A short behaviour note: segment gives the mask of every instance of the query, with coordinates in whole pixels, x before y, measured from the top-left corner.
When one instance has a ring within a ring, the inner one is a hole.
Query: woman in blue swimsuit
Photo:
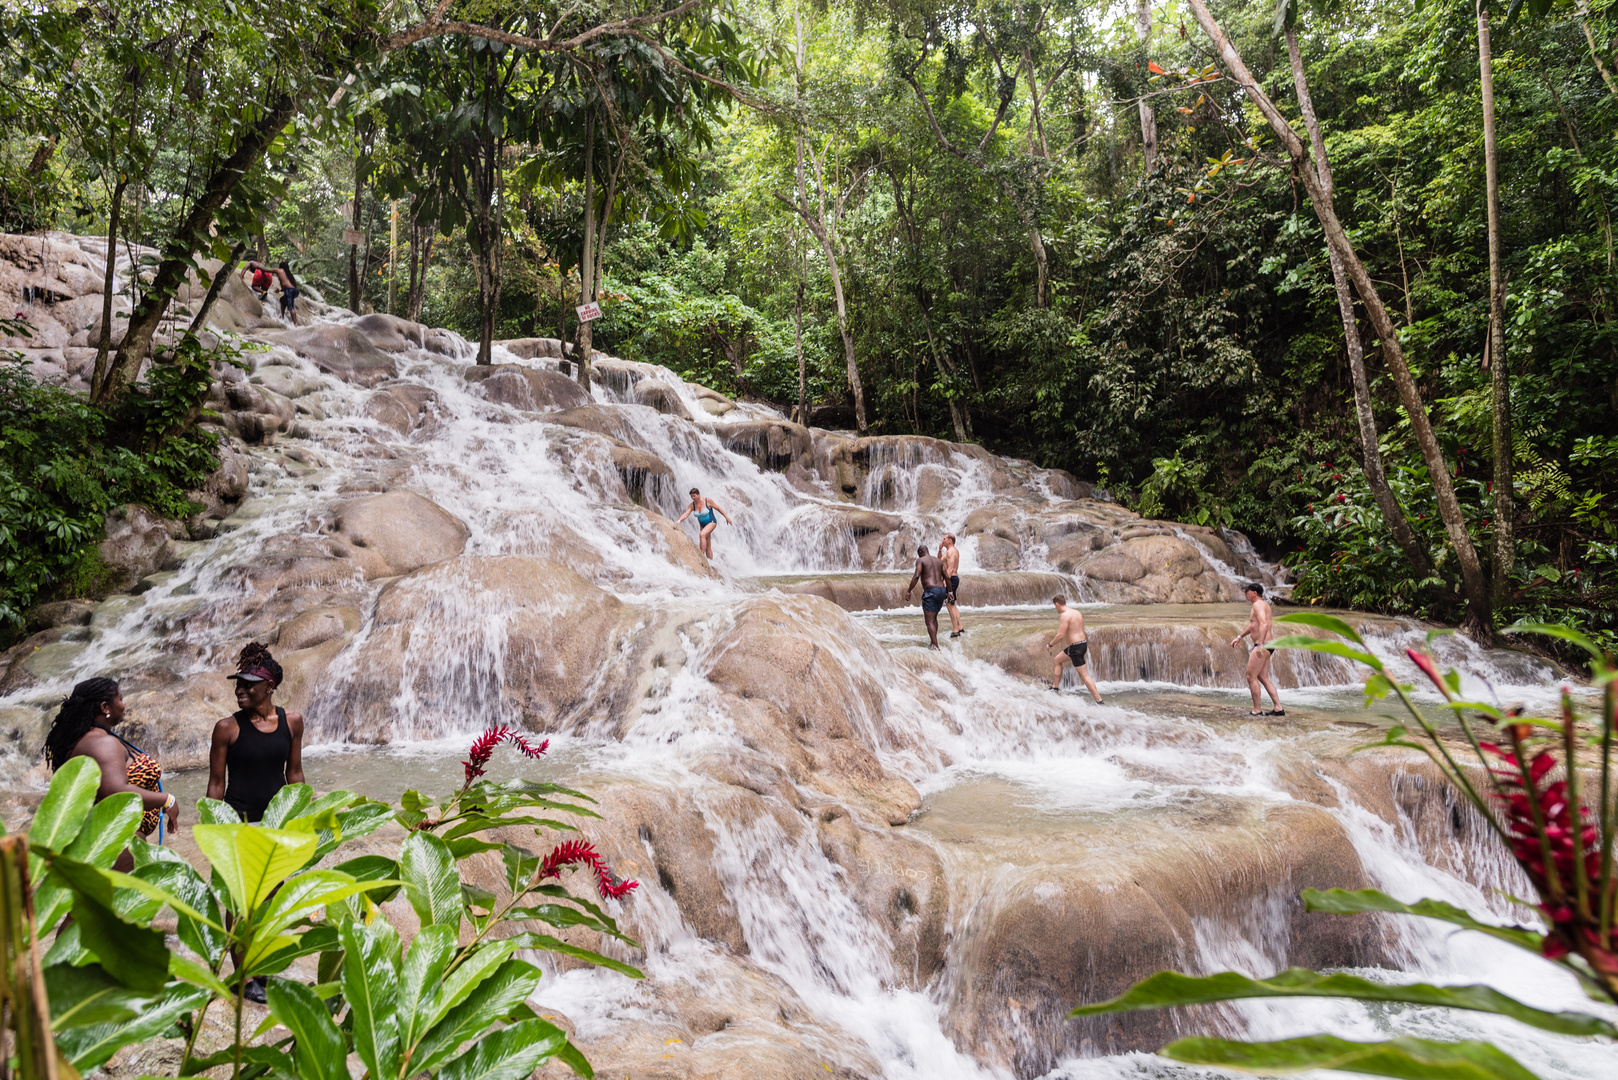
[[[702,497],[698,489],[694,487],[690,491],[691,503],[676,524],[680,524],[695,512],[700,531],[699,548],[708,559],[713,560],[711,535],[717,526],[716,513],[724,518],[727,524],[734,524],[727,514],[712,501]]]

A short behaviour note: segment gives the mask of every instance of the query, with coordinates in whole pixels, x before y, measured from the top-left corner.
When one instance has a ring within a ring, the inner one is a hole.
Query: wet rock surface
[[[497,767],[582,787],[601,801],[581,832],[642,888],[614,912],[641,948],[616,952],[648,972],[639,984],[555,962],[535,1007],[570,1030],[602,1076],[779,1078],[933,1075],[1084,1073],[1083,1057],[1150,1048],[1200,1022],[1233,1025],[1231,1014],[1067,1022],[1066,1011],[1163,967],[1403,964],[1448,947],[1387,923],[1304,915],[1298,888],[1445,880],[1489,898],[1512,882],[1482,878],[1466,852],[1483,834],[1417,761],[1351,752],[1394,722],[1361,709],[1359,674],[1337,658],[1288,653],[1273,662],[1291,716],[1248,718],[1237,585],[1276,578],[1238,534],[1142,519],[1074,477],[939,439],[812,430],[649,365],[595,356],[596,394],[586,396],[555,339],[505,341],[492,368],[470,368],[471,346],[449,332],[309,302],[310,324],[290,330],[234,280],[209,323],[261,341],[251,373],[222,373],[217,397],[227,441],[196,518],[178,526],[126,508],[107,533],[127,593],[37,609],[28,636],[0,656],[0,736],[10,748],[0,818],[24,822],[42,787],[37,749],[67,686],[93,673],[123,679],[130,738],[159,755],[187,807],[202,793],[210,729],[235,707],[227,672],[247,639],[268,642],[287,672],[277,699],[307,716],[310,781],[384,796],[458,786],[461,741],[497,722],[553,736],[548,760]],[[102,268],[95,244],[54,236],[39,266],[12,244],[18,274],[58,289],[36,373],[73,387],[82,377]],[[928,652],[915,600],[898,600],[917,548],[949,530],[961,542],[965,636]],[[1049,596],[1082,600],[1107,706],[1043,690],[1051,674]],[[1534,660],[1438,640],[1441,661],[1484,666],[1508,696],[1545,680]],[[695,522],[675,523],[694,485],[725,507],[712,561],[697,551]],[[1413,622],[1353,617],[1390,662],[1426,630]],[[113,1065],[110,1076],[159,1071],[171,1048],[157,1041]],[[395,902],[384,915],[414,934],[413,913]],[[380,832],[365,850],[392,851],[403,833]],[[186,822],[176,850],[197,859]]]

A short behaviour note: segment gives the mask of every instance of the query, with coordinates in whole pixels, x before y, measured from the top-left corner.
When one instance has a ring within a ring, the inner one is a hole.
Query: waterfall
[[[728,402],[662,368],[603,360],[588,400],[513,403],[467,373],[467,344],[393,352],[396,376],[370,389],[332,376],[288,344],[266,336],[251,379],[296,410],[291,432],[252,450],[251,491],[211,539],[181,544],[179,567],[99,606],[93,621],[12,662],[0,709],[24,750],[3,758],[7,787],[21,799],[44,783],[27,750],[72,682],[102,672],[123,677],[132,724],[168,764],[203,764],[208,726],[232,708],[222,674],[245,639],[267,639],[289,669],[283,696],[308,716],[307,774],[318,787],[353,786],[384,796],[454,783],[462,736],[496,722],[522,723],[554,739],[539,774],[591,790],[604,817],[586,829],[642,887],[618,912],[645,951],[627,951],[647,980],[552,963],[535,1004],[566,1017],[601,1073],[647,1074],[666,1058],[692,1057],[694,1076],[746,1061],[763,1076],[1101,1078],[1194,1075],[1139,1052],[1195,1025],[1166,1015],[1079,1026],[1065,1011],[1162,966],[1267,973],[1290,962],[1401,967],[1439,981],[1481,980],[1554,1008],[1591,1008],[1570,982],[1526,968],[1488,943],[1408,920],[1323,926],[1294,900],[1312,873],[1347,875],[1411,899],[1430,894],[1497,917],[1518,917],[1492,888],[1523,889],[1493,850],[1447,833],[1409,758],[1350,756],[1382,717],[1360,712],[1362,672],[1337,657],[1293,652],[1275,658],[1284,692],[1304,704],[1283,724],[1246,724],[1244,652],[1228,645],[1246,614],[1239,604],[1087,604],[1093,670],[1113,704],[1048,692],[1049,589],[1098,596],[1080,561],[1140,534],[1191,553],[1189,577],[1234,581],[1258,558],[1238,545],[1229,561],[1195,528],[1159,526],[1082,495],[1066,475],[935,440],[803,433],[766,406]],[[1259,1034],[1471,1033],[1498,1042],[1548,1078],[1597,1078],[1618,1068],[1612,1047],[1535,1039],[1506,1020],[1295,1001],[1210,1013],[1209,1024]],[[915,546],[960,532],[967,636],[928,654],[917,609],[895,607]],[[1441,660],[1464,669],[1466,693],[1547,704],[1556,691],[1546,664],[1448,636],[1433,642]],[[1419,623],[1362,617],[1373,652],[1414,682],[1404,649],[1426,641]],[[673,528],[693,486],[725,508],[712,567],[696,554],[692,522]],[[409,536],[365,531],[352,517],[369,498],[419,496]],[[557,375],[564,364],[495,349],[495,360]],[[202,794],[196,769],[171,778],[183,801]],[[412,407],[402,421],[380,397]]]

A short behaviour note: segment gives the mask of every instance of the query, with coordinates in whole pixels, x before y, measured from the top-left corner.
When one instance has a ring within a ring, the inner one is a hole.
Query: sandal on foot
[[[1269,714],[1262,711],[1251,711],[1247,714],[1251,717],[1259,717],[1264,716]]]
[[[1046,689],[1051,692],[1056,692],[1060,693],[1060,687],[1056,686],[1051,686]]]
[[[1284,709],[1279,708],[1265,713],[1263,714],[1267,716],[1278,716],[1283,717],[1287,715]]]

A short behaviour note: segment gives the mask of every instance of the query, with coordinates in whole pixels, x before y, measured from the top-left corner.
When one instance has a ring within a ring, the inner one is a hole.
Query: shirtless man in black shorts
[[[1053,681],[1050,690],[1059,692],[1064,658],[1075,668],[1097,705],[1103,703],[1101,695],[1091,675],[1087,665],[1088,642],[1082,613],[1075,609],[1067,608],[1065,596],[1057,595],[1052,602],[1059,616],[1059,625],[1056,633],[1047,646],[1047,650],[1066,645],[1054,658]]]
[[[950,638],[960,637],[964,632],[958,606],[959,572],[960,554],[953,532],[944,535],[939,548],[939,557],[944,566],[947,583],[946,607],[950,617],[952,628]]]
[[[944,564],[936,557],[929,554],[926,546],[919,546],[915,570],[904,593],[906,602],[919,579],[923,587],[922,606],[932,649],[937,650],[938,613],[944,607],[948,594]]]
[[[1274,639],[1272,606],[1263,597],[1263,585],[1252,582],[1244,587],[1244,596],[1252,604],[1250,620],[1247,626],[1230,644],[1235,648],[1243,636],[1250,636],[1253,644],[1246,666],[1246,678],[1251,692],[1253,707],[1249,715],[1286,716],[1285,711],[1279,700],[1278,692],[1270,672],[1273,648],[1267,644]],[[1261,708],[1261,686],[1270,696],[1274,709],[1266,713]]]

